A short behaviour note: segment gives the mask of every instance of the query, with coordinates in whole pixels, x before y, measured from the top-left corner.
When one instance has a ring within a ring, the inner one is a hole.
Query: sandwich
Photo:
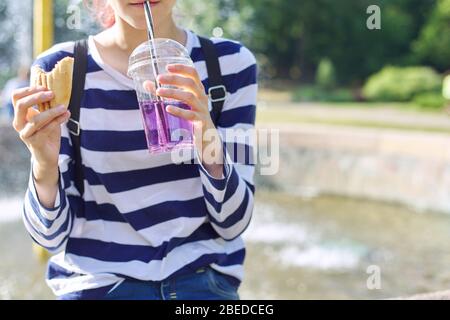
[[[37,104],[39,111],[42,112],[61,105],[68,107],[70,100],[72,88],[72,78],[73,74],[74,58],[70,57],[65,57],[56,64],[52,71],[46,72],[38,66],[31,67],[31,85],[38,86],[42,86],[54,93],[54,98],[49,102]]]

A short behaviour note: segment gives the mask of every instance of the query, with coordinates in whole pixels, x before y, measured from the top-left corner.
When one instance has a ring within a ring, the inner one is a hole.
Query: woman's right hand
[[[21,140],[25,143],[33,157],[33,172],[35,180],[44,188],[49,187],[53,192],[58,180],[58,161],[60,149],[61,133],[61,125],[69,119],[70,113],[65,106],[60,106],[40,113],[32,107],[40,103],[48,102],[55,96],[52,92],[43,87],[26,87],[13,91],[12,98],[15,114],[13,124],[14,129],[19,133]],[[44,202],[51,203],[52,194],[50,200]]]

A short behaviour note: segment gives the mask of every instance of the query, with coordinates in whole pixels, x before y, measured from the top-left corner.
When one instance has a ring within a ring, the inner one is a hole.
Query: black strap
[[[202,50],[204,54],[208,75],[208,93],[212,104],[211,117],[215,125],[217,126],[220,115],[224,105],[225,99],[227,94],[226,89],[223,82],[219,59],[216,48],[213,42],[207,38],[199,37]]]
[[[75,185],[82,197],[84,193],[84,187],[81,154],[81,143],[80,136],[81,132],[79,123],[80,117],[80,106],[84,91],[85,81],[87,71],[88,51],[88,45],[87,40],[80,40],[75,42],[74,51],[74,63],[72,87],[69,109],[71,116],[67,124],[70,134],[73,146],[75,171],[74,178]]]

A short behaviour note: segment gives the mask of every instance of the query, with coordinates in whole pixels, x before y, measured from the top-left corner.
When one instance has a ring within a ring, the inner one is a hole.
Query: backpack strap
[[[203,53],[204,53],[208,76],[208,93],[212,106],[211,117],[215,125],[217,126],[220,115],[223,108],[224,104],[227,94],[226,88],[223,83],[222,75],[219,60],[218,54],[215,46],[213,42],[209,39],[203,37],[199,37],[200,42]]]
[[[75,170],[74,179],[75,185],[82,197],[84,193],[84,187],[81,154],[81,141],[80,136],[81,132],[79,123],[80,117],[80,107],[82,98],[84,93],[85,81],[87,71],[88,51],[88,43],[86,39],[75,42],[74,51],[74,63],[72,87],[70,102],[68,108],[71,114],[71,116],[67,124],[73,146]]]

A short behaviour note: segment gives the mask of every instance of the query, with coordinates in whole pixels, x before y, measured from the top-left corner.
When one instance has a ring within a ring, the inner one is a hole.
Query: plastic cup
[[[130,56],[128,74],[133,80],[142,116],[147,144],[150,153],[159,153],[170,152],[174,150],[188,148],[193,148],[193,126],[192,122],[172,115],[166,112],[166,106],[170,105],[189,110],[192,108],[181,101],[157,97],[155,93],[157,87],[155,75],[168,73],[166,66],[170,64],[181,64],[190,66],[194,65],[185,47],[177,42],[170,39],[154,39],[156,54],[152,61],[150,41],[145,42],[136,48]],[[149,91],[143,87],[145,81],[150,81],[154,84],[153,89]],[[160,87],[171,88],[165,85]]]

